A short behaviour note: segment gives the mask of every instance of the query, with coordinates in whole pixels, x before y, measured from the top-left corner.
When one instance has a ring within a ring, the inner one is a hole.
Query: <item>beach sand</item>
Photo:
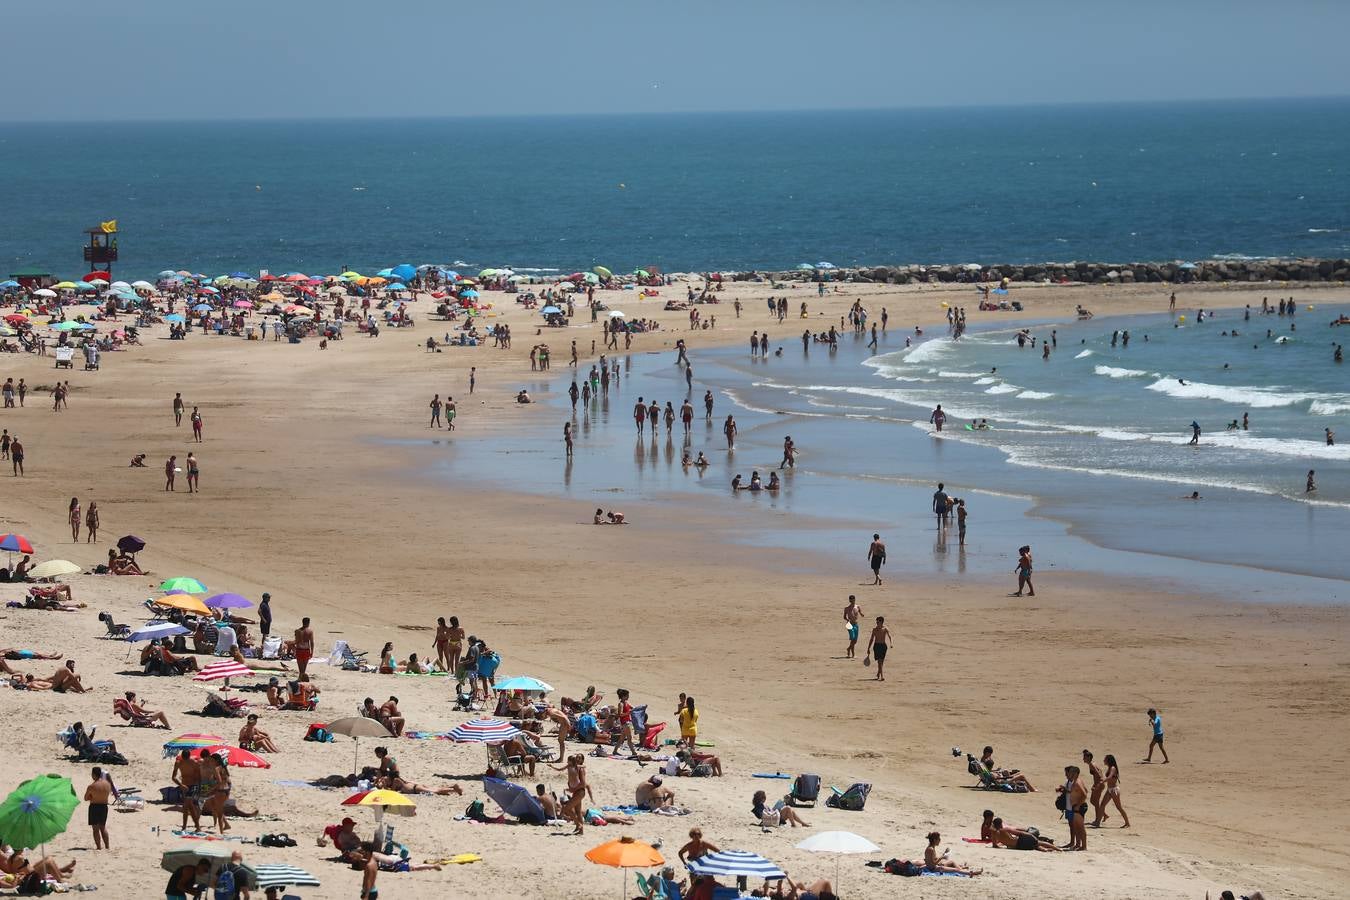
[[[207,689],[186,679],[140,678],[126,644],[100,640],[99,610],[131,623],[162,577],[194,575],[214,591],[272,592],[277,634],[311,615],[322,653],[339,637],[373,654],[389,639],[399,655],[430,652],[436,615],[454,615],[504,657],[499,675],[534,674],[576,697],[591,683],[610,698],[621,685],[666,722],[681,690],[698,697],[701,736],[716,743],[725,778],[669,780],[688,817],[639,816],[637,825],[590,828],[578,839],[547,829],[453,821],[480,792],[483,748],[440,741],[388,740],[404,774],[423,782],[463,785],[466,797],[420,797],[417,817],[393,821],[417,861],[472,851],[484,861],[434,872],[380,876],[384,896],[615,897],[621,873],[585,862],[584,850],[624,834],[661,843],[670,859],[695,825],[717,846],[759,851],[800,880],[835,876],[836,859],[794,850],[796,841],[825,828],[858,832],[882,847],[880,854],[842,860],[842,896],[1196,897],[1225,888],[1277,897],[1338,897],[1350,877],[1350,857],[1333,839],[1350,821],[1337,773],[1347,761],[1346,610],[1254,604],[1144,591],[1085,572],[1039,572],[1036,600],[1007,598],[1012,579],[914,578],[892,565],[882,588],[867,587],[861,534],[854,566],[833,566],[788,550],[747,549],[716,539],[709,511],[624,497],[632,527],[594,529],[578,503],[426,478],[427,460],[462,441],[558,424],[539,407],[514,404],[533,342],[547,339],[560,377],[574,337],[585,359],[598,326],[534,333],[534,318],[493,293],[516,332],[513,351],[459,347],[428,355],[421,342],[445,328],[420,314],[417,329],[301,346],[194,337],[106,355],[102,372],[72,371],[70,409],[56,414],[38,387],[54,379],[50,358],[4,357],[0,373],[35,385],[27,407],[0,418],[27,445],[27,478],[5,478],[0,530],[27,534],[43,558],[65,558],[92,568],[122,533],[141,535],[151,578],[69,577],[82,613],[3,611],[0,644],[68,653],[95,690],[83,696],[11,692],[5,790],[39,772],[68,774],[82,794],[88,767],[65,760],[54,734],[77,718],[115,741],[133,763],[114,776],[154,797],[170,777],[159,747],[168,735],[200,730],[233,737],[240,721],[197,718]],[[323,826],[341,820],[344,793],[275,783],[348,771],[352,744],[303,744],[307,724],[354,713],[362,698],[397,696],[413,730],[444,731],[461,721],[445,678],[363,675],[321,667],[318,713],[260,711],[280,749],[271,769],[235,771],[235,797],[282,821],[234,820],[234,835],[288,832],[299,844],[289,851],[242,845],[247,861],[300,864],[324,881],[304,897],[356,896],[360,877],[314,843]],[[985,808],[1063,839],[1052,790],[1084,747],[1118,756],[1132,828],[1090,830],[1088,854],[1022,854],[965,844]],[[115,853],[94,853],[82,810],[47,850],[110,896],[157,894],[161,851],[195,845],[170,833],[179,817],[153,804],[110,821]],[[826,785],[874,784],[866,811],[802,810],[812,829],[762,833],[748,812],[753,791],[786,792],[789,782],[750,778],[761,772],[818,772]],[[975,292],[853,286],[822,301],[805,288],[789,292],[789,334],[801,299],[836,322],[856,295],[890,310],[892,331],[941,320],[940,300],[968,306],[972,322],[1018,315],[975,313]],[[717,331],[687,332],[685,312],[651,313],[631,297],[606,301],[634,316],[656,316],[671,330],[635,337],[633,351],[669,350],[680,336],[697,348],[763,329],[765,286],[735,286],[747,307],[738,323],[728,302],[717,308]],[[1030,320],[1064,315],[1080,302],[1099,313],[1165,309],[1168,286],[1099,288],[1018,287]],[[840,609],[856,592],[868,617],[883,613],[896,640],[883,685],[856,661],[844,662]],[[861,861],[921,857],[927,831],[937,829],[958,860],[986,870],[980,878],[897,882]],[[977,753],[988,742],[1001,763],[1023,769],[1041,792],[1011,795],[977,792],[952,746]],[[626,803],[653,767],[590,758],[587,768],[600,804]],[[110,708],[126,689],[171,717],[172,732],[119,727]],[[192,450],[201,458],[203,494],[163,492],[163,459]],[[101,542],[71,544],[64,511],[71,496],[100,503]],[[1241,305],[1282,290],[1258,285],[1252,290],[1179,290],[1180,307]],[[1148,744],[1147,706],[1163,711],[1172,764],[1137,765]],[[453,393],[460,410],[454,435],[426,429],[429,395]],[[172,424],[173,392],[203,409],[205,443]],[[544,769],[537,780],[561,791],[563,774]],[[59,663],[11,663],[45,676]],[[467,395],[468,366],[478,366],[477,393]],[[373,764],[373,740],[361,741],[362,764]],[[361,809],[352,815],[365,830],[374,818]],[[126,468],[143,451],[149,469]]]

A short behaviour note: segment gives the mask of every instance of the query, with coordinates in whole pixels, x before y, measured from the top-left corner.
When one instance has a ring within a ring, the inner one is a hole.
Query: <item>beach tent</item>
[[[515,818],[524,824],[544,825],[547,821],[547,817],[543,808],[535,796],[522,786],[501,779],[485,776],[483,780],[484,790],[501,808],[506,814]]]

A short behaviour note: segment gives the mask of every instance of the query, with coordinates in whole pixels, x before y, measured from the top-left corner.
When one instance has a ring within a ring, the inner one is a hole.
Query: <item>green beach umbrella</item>
[[[176,577],[165,580],[159,587],[159,591],[180,591],[192,594],[206,593],[207,589],[201,582],[194,578],[188,577]]]
[[[0,804],[0,841],[18,849],[33,849],[41,846],[66,830],[79,801],[70,779],[56,774],[46,774],[23,783]]]
[[[595,266],[592,271],[597,275],[605,279],[612,277],[612,271],[603,266]]]

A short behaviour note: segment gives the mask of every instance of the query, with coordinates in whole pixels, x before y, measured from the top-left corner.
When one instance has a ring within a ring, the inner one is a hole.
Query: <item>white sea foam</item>
[[[1253,386],[1230,386],[1193,382],[1182,384],[1178,379],[1161,378],[1149,385],[1146,389],[1182,399],[1202,399],[1215,400],[1247,408],[1272,408],[1288,406],[1317,399],[1325,399],[1318,395],[1296,392],[1286,392],[1279,389]]]
[[[1309,408],[1310,413],[1318,415],[1335,415],[1347,412],[1350,412],[1350,398],[1343,400],[1316,400],[1312,402]]]
[[[937,376],[944,378],[970,378],[974,379],[982,377],[982,373],[977,373],[953,371],[939,371]]]
[[[983,376],[972,383],[975,385],[987,385],[996,383],[998,379],[991,376]]]
[[[906,363],[913,364],[934,362],[946,355],[953,347],[954,342],[948,339],[933,339],[916,345],[907,351],[903,351]]]
[[[1052,392],[1044,392],[1032,390],[1026,390],[1016,395],[1018,399],[1036,400],[1049,399],[1056,395]]]
[[[996,395],[1013,393],[1017,393],[1023,389],[1015,385],[1004,383],[1000,383],[987,388],[984,393]]]
[[[1094,366],[1094,374],[1101,375],[1115,379],[1144,376],[1150,374],[1146,371],[1100,365]]]
[[[1342,229],[1332,228],[1310,228],[1306,230],[1309,233],[1339,233]]]
[[[1085,358],[1094,355],[1094,351],[1089,349],[1085,349],[1075,355],[1075,359]]]

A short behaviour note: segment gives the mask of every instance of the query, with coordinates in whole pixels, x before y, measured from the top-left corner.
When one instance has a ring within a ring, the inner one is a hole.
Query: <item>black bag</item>
[[[1055,808],[1061,812],[1066,809],[1067,801],[1067,793],[1060,793],[1055,802]]]

